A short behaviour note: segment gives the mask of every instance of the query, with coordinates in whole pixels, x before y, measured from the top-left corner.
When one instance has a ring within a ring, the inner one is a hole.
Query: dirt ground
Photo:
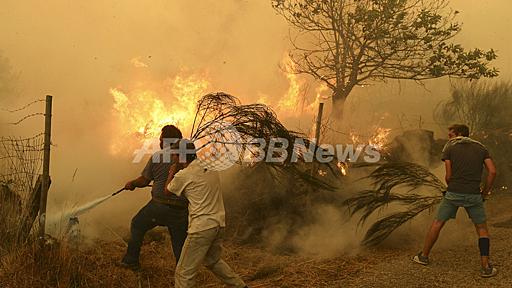
[[[510,272],[512,268],[512,250],[509,245],[512,238],[512,196],[505,194],[493,197],[486,205],[491,239],[491,260],[500,273],[495,278],[483,279],[479,276],[479,253],[477,243],[477,236],[472,224],[463,210],[459,211],[456,220],[448,222],[441,233],[438,243],[434,248],[431,255],[431,263],[428,267],[411,262],[410,257],[420,250],[424,234],[428,227],[428,223],[424,228],[425,232],[417,234],[417,239],[403,245],[394,243],[392,247],[381,247],[369,252],[376,260],[362,272],[352,275],[340,280],[334,280],[326,286],[331,287],[512,287],[512,276]]]
[[[224,257],[234,270],[240,274],[250,287],[512,287],[512,250],[510,244],[512,233],[512,197],[505,193],[500,196],[496,196],[486,204],[491,235],[491,256],[500,273],[497,277],[489,279],[479,278],[479,257],[476,234],[472,225],[463,211],[459,211],[457,220],[447,223],[431,256],[432,264],[426,267],[413,263],[410,259],[420,248],[429,222],[433,215],[426,215],[424,220],[416,220],[399,231],[379,247],[364,249],[356,256],[341,255],[327,259],[319,259],[294,255],[284,255],[254,246],[241,245],[227,241]],[[170,248],[169,240],[164,233],[153,233],[147,237],[142,253],[142,270],[136,273],[116,266],[125,249],[125,244],[121,241],[92,243],[78,252],[68,252],[67,256],[58,255],[68,260],[52,268],[54,276],[50,277],[48,271],[40,271],[36,264],[26,259],[19,261],[20,257],[3,257],[0,275],[0,287],[12,288],[25,287],[172,287],[173,283],[174,260]],[[198,287],[224,287],[208,270],[202,269],[198,278]],[[76,267],[66,273],[66,267]]]

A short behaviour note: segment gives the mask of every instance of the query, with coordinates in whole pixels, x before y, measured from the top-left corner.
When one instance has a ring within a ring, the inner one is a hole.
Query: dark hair
[[[162,134],[162,138],[169,138],[180,139],[182,138],[182,134],[181,132],[176,126],[172,125],[165,125],[161,130]]]
[[[454,133],[458,136],[470,137],[469,136],[469,128],[467,125],[461,124],[453,124],[447,129],[449,130],[453,130]]]
[[[174,154],[179,154],[180,158],[180,162],[183,154],[186,158],[186,162],[189,163],[196,159],[197,157],[196,152],[196,148],[193,142],[187,139],[182,139],[171,145],[171,153]]]

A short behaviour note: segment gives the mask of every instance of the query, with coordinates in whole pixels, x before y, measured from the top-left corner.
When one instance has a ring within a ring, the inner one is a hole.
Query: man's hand
[[[481,188],[480,194],[481,193],[483,197],[488,197],[490,196],[492,192],[492,188],[490,188],[486,186],[482,187],[484,188]]]
[[[489,199],[491,195],[491,189],[483,188],[482,187],[480,192],[483,200],[485,201]]]
[[[179,171],[183,169],[183,165],[179,163],[176,163],[172,164],[169,171],[169,175],[173,175],[177,173]]]
[[[135,190],[136,186],[134,185],[133,181],[130,181],[126,183],[124,187],[126,190],[130,190],[131,191]]]
[[[177,173],[179,169],[178,170],[178,166],[177,163],[173,163],[175,164],[172,164],[169,170],[169,176],[172,176]]]
[[[175,163],[173,164],[172,164],[169,170],[169,173],[167,181],[166,181],[164,193],[168,195],[170,195],[173,193],[167,189],[167,188],[169,184],[172,180],[177,172],[182,169],[182,167],[179,163]]]
[[[151,181],[151,180],[146,179],[144,176],[141,176],[134,180],[132,180],[126,183],[124,188],[127,190],[133,191],[134,189],[139,187],[139,188],[148,186]]]
[[[487,169],[488,173],[488,174],[484,188],[481,190],[482,196],[484,199],[489,197],[490,196],[492,187],[497,174],[495,165],[491,158],[488,158],[484,160],[484,164]]]

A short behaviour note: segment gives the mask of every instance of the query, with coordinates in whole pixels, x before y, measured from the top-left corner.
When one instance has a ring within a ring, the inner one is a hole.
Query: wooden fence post
[[[44,239],[45,233],[46,216],[47,198],[50,179],[49,175],[50,159],[51,132],[52,103],[52,95],[46,95],[45,122],[44,145],[43,172],[41,186],[40,208],[39,221],[39,235],[40,239]]]
[[[312,176],[317,177],[317,166],[315,162],[317,149],[320,144],[320,138],[321,128],[322,118],[324,103],[319,103],[319,107],[317,116],[316,120],[315,139],[315,144],[312,167]]]

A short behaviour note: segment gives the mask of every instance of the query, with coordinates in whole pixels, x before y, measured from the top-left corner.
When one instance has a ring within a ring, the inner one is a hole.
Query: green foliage
[[[461,25],[455,21],[455,16],[459,12],[448,10],[446,0],[421,1],[417,0],[324,0],[320,1],[304,0],[272,0],[273,8],[288,21],[299,33],[291,39],[295,49],[291,54],[298,67],[298,73],[305,73],[325,82],[334,93],[334,98],[346,98],[354,86],[374,81],[390,79],[401,79],[422,80],[448,76],[473,79],[484,77],[494,77],[498,75],[497,69],[490,66],[490,62],[497,58],[495,50],[466,49],[450,40],[461,30]]]

